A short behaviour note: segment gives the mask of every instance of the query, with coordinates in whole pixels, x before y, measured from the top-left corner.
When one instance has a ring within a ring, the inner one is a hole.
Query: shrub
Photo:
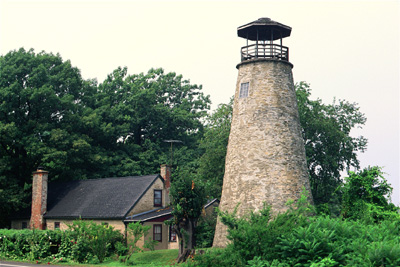
[[[115,231],[112,227],[101,225],[86,221],[75,221],[66,231],[54,230],[0,230],[0,257],[8,259],[19,259],[21,260],[57,262],[62,261],[71,261],[91,263],[101,262],[115,250],[114,245],[117,242],[123,240],[123,236],[119,231]]]
[[[215,232],[216,222],[217,219],[216,216],[212,216],[206,217],[200,217],[198,224],[196,227],[195,233],[196,237],[196,247],[201,248],[207,248],[212,246]]]
[[[82,262],[90,262],[94,263],[98,260],[100,263],[104,261],[105,257],[110,255],[114,248],[113,244],[124,239],[120,232],[115,230],[112,226],[100,224],[97,224],[91,221],[78,220],[73,222],[73,224],[68,226],[69,230],[65,233],[70,236],[69,240],[72,245],[72,256],[75,261]]]
[[[285,267],[290,266],[303,267],[321,267],[354,266],[364,267],[379,266],[400,266],[400,220],[395,216],[389,216],[378,223],[373,223],[369,221],[338,218],[332,218],[325,216],[313,216],[313,210],[307,203],[306,199],[302,197],[296,204],[295,208],[291,208],[285,213],[272,216],[269,207],[266,207],[259,212],[252,212],[246,216],[239,218],[234,214],[220,213],[222,222],[228,226],[228,239],[232,241],[225,249],[218,250],[212,249],[204,255],[195,256],[194,261],[187,266],[218,266]]]

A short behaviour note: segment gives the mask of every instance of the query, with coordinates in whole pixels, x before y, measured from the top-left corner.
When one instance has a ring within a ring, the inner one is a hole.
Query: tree
[[[351,130],[356,127],[360,127],[365,124],[366,120],[365,115],[359,111],[357,104],[341,100],[328,105],[323,104],[320,99],[314,100],[310,100],[311,90],[308,84],[304,82],[296,83],[296,92],[298,103],[300,121],[302,128],[302,133],[305,144],[306,154],[308,167],[310,174],[310,183],[314,202],[317,206],[331,201],[335,191],[342,183],[341,176],[341,171],[348,170],[352,167],[359,169],[359,163],[356,152],[362,152],[366,149],[367,141],[363,136],[355,137],[350,136]]]
[[[371,220],[378,222],[390,218],[395,218],[399,219],[398,208],[396,208],[394,204],[389,201],[393,189],[384,177],[382,170],[380,167],[375,166],[366,168],[358,172],[350,172],[348,177],[345,178],[345,182],[342,187],[343,194],[342,209],[342,214],[343,218]]]
[[[170,194],[172,210],[172,214],[174,217],[172,224],[176,232],[179,239],[179,255],[177,261],[179,263],[185,261],[189,255],[193,254],[196,243],[195,231],[197,224],[207,200],[205,189],[204,185],[197,179],[191,178],[194,176],[186,170],[178,168],[173,178],[173,182],[171,184]]]
[[[3,225],[6,221],[4,216],[29,202],[31,174],[40,164],[52,172],[52,179],[63,179],[70,175],[78,175],[85,178],[88,170],[97,165],[96,155],[90,147],[91,137],[85,133],[91,130],[83,122],[91,113],[86,107],[86,102],[94,91],[91,82],[82,80],[79,69],[71,66],[70,61],[63,61],[60,55],[54,55],[43,52],[35,54],[33,50],[26,51],[22,48],[17,51],[11,51],[0,59],[0,194],[0,212]]]
[[[206,181],[207,191],[212,198],[219,198],[221,195],[221,190],[225,167],[225,160],[231,124],[233,107],[233,97],[228,104],[220,104],[216,110],[207,118],[204,136],[201,140],[199,146],[204,152],[199,161],[198,175],[205,181]]]
[[[0,226],[6,226],[8,214],[30,204],[31,173],[40,165],[49,171],[49,180],[72,180],[148,174],[158,172],[160,163],[167,163],[169,147],[163,140],[176,139],[183,141],[183,145],[174,154],[175,161],[179,160],[191,163],[199,157],[198,143],[203,133],[203,121],[210,104],[210,98],[201,92],[201,86],[194,85],[174,73],[166,73],[161,69],[151,69],[147,74],[127,75],[127,68],[118,68],[110,74],[102,84],[98,85],[96,80],[83,80],[78,68],[72,67],[70,61],[63,61],[60,55],[42,52],[36,54],[32,49],[28,51],[21,49],[17,51],[11,51],[0,59]]]
[[[147,74],[127,75],[127,68],[116,68],[99,87],[98,104],[97,111],[102,117],[108,130],[104,141],[111,143],[110,150],[116,150],[124,146],[123,153],[118,156],[123,158],[118,160],[125,163],[118,166],[119,170],[141,174],[155,172],[160,163],[165,163],[167,159],[165,151],[169,151],[169,147],[163,140],[173,139],[182,141],[185,147],[195,151],[198,139],[202,136],[203,125],[202,120],[206,115],[210,103],[209,96],[205,96],[201,91],[201,86],[193,85],[187,80],[183,79],[181,75],[177,75],[173,72],[165,74],[162,69],[150,69]]]

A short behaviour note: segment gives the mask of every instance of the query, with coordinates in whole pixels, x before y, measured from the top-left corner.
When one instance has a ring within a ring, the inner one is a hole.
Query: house
[[[126,218],[133,215],[164,208],[169,205],[170,170],[169,165],[162,165],[160,174],[137,176],[121,177],[61,182],[52,182],[48,184],[48,172],[42,169],[38,169],[33,174],[31,214],[20,216],[12,221],[11,228],[15,229],[32,228],[53,230],[58,229],[65,230],[75,219],[91,220],[98,223],[107,224],[126,234],[127,223]],[[176,240],[169,240],[169,227],[162,222],[172,217],[171,212],[155,224],[151,222],[142,222],[152,226],[150,235],[159,242],[154,249],[177,248]]]
[[[172,218],[171,210],[169,206],[170,170],[169,165],[161,165],[160,174],[109,178],[63,182],[52,182],[48,184],[48,172],[40,168],[33,173],[32,196],[32,204],[30,212],[15,217],[10,226],[14,229],[32,228],[53,230],[58,229],[65,230],[75,219],[91,220],[98,223],[107,224],[112,226],[126,235],[127,223],[140,221],[145,225],[151,225],[148,237],[158,242],[154,249],[173,249],[178,247],[176,234],[164,222]],[[205,205],[205,211],[213,208],[219,202],[215,200]]]

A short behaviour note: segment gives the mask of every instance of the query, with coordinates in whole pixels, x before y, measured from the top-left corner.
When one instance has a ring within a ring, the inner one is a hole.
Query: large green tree
[[[97,111],[103,119],[105,136],[104,141],[110,151],[119,151],[119,155],[112,159],[122,163],[116,165],[115,175],[121,175],[131,173],[144,174],[158,171],[159,164],[169,162],[169,143],[165,143],[165,140],[179,140],[183,144],[175,151],[174,158],[185,157],[189,154],[194,156],[186,160],[190,162],[196,154],[197,140],[201,138],[203,131],[203,119],[207,114],[210,103],[209,96],[204,95],[201,91],[201,86],[193,84],[172,72],[165,74],[163,69],[152,69],[145,74],[128,75],[127,68],[116,68],[99,87]]]
[[[203,95],[201,86],[194,85],[174,73],[166,73],[161,69],[151,69],[147,74],[127,75],[127,68],[117,68],[99,86],[95,80],[83,80],[78,68],[72,66],[70,61],[65,61],[58,55],[44,52],[36,53],[32,50],[18,49],[0,57],[0,227],[5,226],[8,214],[24,206],[29,206],[32,172],[41,164],[49,173],[50,180],[71,180],[146,174],[158,172],[160,163],[166,163],[169,158],[169,144],[163,140],[176,139],[183,142],[174,155],[175,162],[185,163],[194,161],[201,152],[196,149],[203,132],[203,121],[210,104],[209,96]]]
[[[332,104],[324,104],[320,99],[311,100],[311,90],[308,84],[303,81],[295,85],[301,126],[306,150],[307,163],[310,174],[310,182],[314,201],[317,205],[331,202],[335,200],[335,191],[341,183],[341,172],[351,168],[359,168],[359,163],[356,152],[362,152],[366,149],[367,141],[364,137],[352,137],[349,132],[356,127],[360,127],[365,123],[366,119],[363,113],[361,113],[357,104],[341,100]],[[214,196],[218,196],[218,192],[221,192],[222,180],[224,172],[224,165],[232,113],[232,102],[227,105],[221,105],[210,116],[207,122],[205,133],[200,145],[205,151],[201,158],[198,173],[209,185],[209,192]]]
[[[51,170],[53,179],[62,179],[72,175],[78,175],[85,176],[87,172],[82,170],[95,166],[90,145],[90,137],[84,131],[88,131],[81,119],[88,114],[85,103],[92,93],[94,93],[91,82],[82,80],[79,69],[72,67],[70,61],[63,61],[60,55],[55,55],[42,52],[37,54],[32,50],[19,49],[18,51],[11,51],[0,58],[0,181],[1,185],[0,190],[1,209],[0,214],[6,214],[10,211],[20,207],[23,200],[29,193],[24,195],[24,188],[28,189],[31,182],[31,173],[40,164]]]
[[[365,115],[361,113],[357,104],[348,102],[344,100],[335,101],[331,104],[323,104],[320,99],[315,100],[311,100],[311,90],[309,84],[301,82],[296,85],[296,92],[298,103],[300,121],[302,128],[302,133],[305,144],[307,162],[310,175],[310,181],[312,193],[315,204],[323,204],[331,201],[335,201],[334,192],[342,182],[341,177],[341,172],[350,170],[350,168],[359,169],[359,161],[357,157],[357,152],[364,152],[367,145],[367,140],[363,136],[353,137],[350,133],[352,129],[359,127],[365,124],[366,120]]]
[[[229,136],[232,117],[233,97],[228,104],[220,104],[216,110],[211,114],[208,117],[206,121],[206,129],[203,137],[200,143],[199,148],[203,150],[204,152],[199,160],[198,174],[206,183],[207,191],[211,198],[220,198],[223,178],[225,169],[225,159]]]
[[[380,167],[375,166],[366,168],[357,172],[350,172],[348,177],[345,178],[345,182],[342,187],[342,216],[345,218],[349,218],[355,220],[363,220],[369,222],[378,222],[386,219],[395,218],[398,220],[400,216],[398,212],[398,208],[394,204],[390,202],[390,197],[393,189],[384,177],[384,173]]]

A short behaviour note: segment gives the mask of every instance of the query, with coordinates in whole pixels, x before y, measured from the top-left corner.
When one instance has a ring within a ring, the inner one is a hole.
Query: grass
[[[128,266],[147,267],[157,267],[168,266],[175,263],[175,261],[178,256],[178,250],[173,250],[165,250],[147,251],[140,253],[134,253],[128,261],[129,265],[124,264],[117,261],[108,261],[96,266],[120,267],[124,266],[124,267]]]
[[[169,266],[174,264],[178,256],[178,249],[170,249],[168,250],[163,250],[147,251],[133,254],[129,260],[129,264],[122,263],[118,261],[110,259],[106,259],[103,263],[99,264],[81,264],[61,262],[59,263],[53,263],[49,266],[56,264],[57,265],[69,266],[84,267],[126,267],[130,266],[141,267],[160,267]],[[30,261],[14,260],[20,262],[28,262]],[[13,261],[8,259],[0,259],[0,260]],[[47,262],[42,262],[40,264],[45,265]]]

